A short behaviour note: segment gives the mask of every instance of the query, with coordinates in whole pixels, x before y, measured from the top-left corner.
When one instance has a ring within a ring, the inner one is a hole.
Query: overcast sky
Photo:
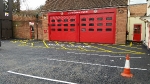
[[[35,9],[39,7],[41,6],[39,5],[44,5],[46,0],[21,0],[25,2],[21,3],[21,10]],[[142,3],[146,3],[146,0],[129,0],[131,1],[130,4],[137,4]]]
[[[142,3],[146,3],[146,0],[130,0],[130,4],[137,4]]]
[[[35,9],[41,6],[42,5],[44,5],[46,0],[20,0],[22,1],[21,6],[21,10]]]

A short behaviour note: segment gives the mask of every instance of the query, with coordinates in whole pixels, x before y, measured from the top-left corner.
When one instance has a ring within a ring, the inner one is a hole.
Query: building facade
[[[139,42],[144,40],[145,38],[146,27],[146,23],[140,19],[141,16],[145,16],[147,11],[147,3],[143,4],[134,4],[129,6],[129,9],[130,13],[129,11],[128,22],[128,29],[127,30],[129,33],[127,40]]]
[[[53,1],[51,0],[47,0],[45,6],[46,10],[50,11],[48,13],[48,40],[57,41],[64,41],[83,42],[94,42],[99,43],[118,44],[125,44],[126,40],[126,34],[128,10],[128,0],[112,0],[110,3],[110,0],[101,1],[99,0],[88,0],[90,1],[82,0],[66,0],[66,4],[64,0],[62,4],[62,0]]]
[[[51,0],[47,0],[43,10],[48,11],[46,12],[41,14],[41,15],[37,22],[37,19],[33,20],[34,24],[34,31],[35,37],[34,39],[46,40],[53,41],[57,41],[86,42],[102,43],[113,44],[125,44],[126,42],[126,35],[128,16],[128,0],[112,0],[110,3],[110,0],[104,0],[106,1],[98,0],[55,0],[57,1]],[[30,29],[29,24],[30,20],[26,19],[22,19],[22,21],[24,20],[24,24],[19,21],[21,19],[15,19],[15,23],[13,25],[16,38],[22,38],[31,39],[30,33]],[[22,31],[22,33],[16,32],[18,31]],[[16,16],[14,17],[18,18],[20,17]],[[22,28],[23,25],[28,25],[23,27]]]
[[[141,17],[140,19],[143,20],[146,24],[145,38],[143,42],[144,45],[149,49],[150,49],[150,0],[147,0],[147,12],[146,16]]]

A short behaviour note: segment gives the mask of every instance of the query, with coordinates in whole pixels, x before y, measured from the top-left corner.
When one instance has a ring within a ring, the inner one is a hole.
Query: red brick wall
[[[29,22],[32,22],[30,21],[35,22],[36,20],[36,19],[34,16],[24,15],[19,14],[21,15],[13,14],[13,34],[14,38],[25,39],[30,39],[30,29]],[[35,29],[35,26],[34,27]]]
[[[41,21],[42,19],[42,26],[43,32],[42,30],[43,34],[43,40],[49,40],[49,36],[48,27],[48,15],[47,14],[43,14]]]
[[[123,7],[125,8],[117,8],[116,21],[116,44],[125,44],[126,40],[126,34],[127,22],[127,18],[128,12],[127,14],[128,10],[127,12],[127,7]]]
[[[144,16],[146,14],[147,10],[147,3],[145,4],[137,4],[131,5],[129,6],[130,10],[130,13],[131,17]]]
[[[18,15],[13,15],[13,30],[14,38],[25,39],[31,39],[31,33],[30,29],[29,22],[34,22],[34,37],[35,35],[34,39],[43,40],[48,40],[48,36],[47,34],[49,33],[44,33],[43,29],[44,31],[44,29],[48,29],[48,26],[46,25],[47,23],[47,19],[44,19],[43,16],[40,17],[38,21],[37,20],[34,16],[30,16]]]
[[[19,38],[26,39],[30,39],[30,29],[29,25],[28,27],[29,23],[28,21],[13,21],[13,34],[14,38]]]

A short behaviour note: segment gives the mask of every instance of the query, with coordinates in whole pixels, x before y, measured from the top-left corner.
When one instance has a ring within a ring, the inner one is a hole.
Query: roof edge
[[[96,8],[84,9],[76,9],[79,10],[85,10],[98,9],[102,9],[115,8],[124,8],[129,6],[114,6],[112,7],[106,7]],[[75,10],[50,10],[47,12],[57,12],[70,11],[77,11]]]

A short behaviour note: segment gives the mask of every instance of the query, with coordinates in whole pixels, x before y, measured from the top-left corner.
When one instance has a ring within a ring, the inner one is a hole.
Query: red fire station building
[[[48,15],[48,32],[49,30],[48,37],[49,35],[48,39],[52,41],[58,41],[85,42],[103,43],[112,44],[123,44],[127,41],[126,40],[127,18],[128,12],[127,6],[128,0],[47,0],[45,6],[49,12]]]

